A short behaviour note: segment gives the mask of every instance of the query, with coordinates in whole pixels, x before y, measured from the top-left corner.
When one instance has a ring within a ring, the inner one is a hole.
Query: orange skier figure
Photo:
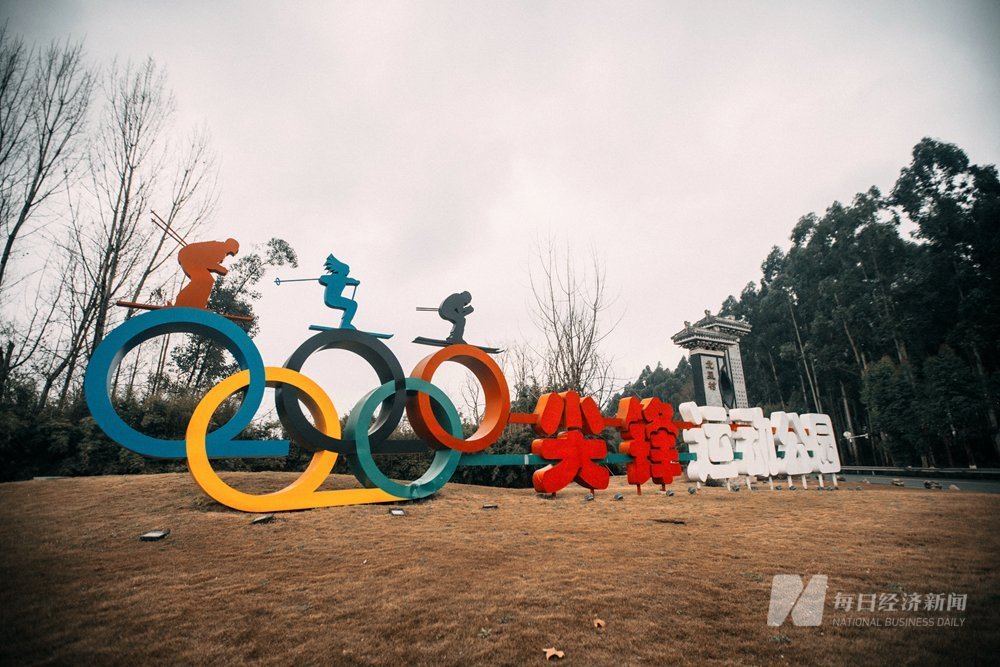
[[[220,264],[228,257],[237,254],[239,250],[239,243],[234,239],[230,238],[223,242],[215,241],[198,242],[186,245],[178,251],[178,261],[190,282],[181,289],[173,306],[207,309],[207,304],[215,281],[212,272],[224,277],[229,271]]]

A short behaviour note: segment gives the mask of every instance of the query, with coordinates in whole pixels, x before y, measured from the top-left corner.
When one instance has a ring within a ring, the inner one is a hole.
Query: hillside
[[[0,576],[3,581],[0,652],[4,663],[542,664],[546,646],[565,650],[565,664],[796,663],[982,662],[999,651],[998,495],[866,487],[863,491],[731,492],[710,487],[692,496],[677,482],[673,498],[648,490],[640,497],[617,480],[591,503],[577,487],[548,500],[531,492],[450,484],[430,501],[403,505],[406,516],[390,516],[385,505],[290,512],[260,526],[206,498],[186,474],[33,480],[0,485]],[[835,592],[858,594],[901,592],[968,594],[965,613],[874,613],[867,616],[898,619],[934,616],[966,619],[961,627],[841,627],[832,621],[856,615],[833,609]],[[830,576],[824,621],[818,628],[766,625],[772,576],[780,573]],[[225,477],[242,489],[275,489],[292,479],[284,473],[234,473]],[[139,542],[139,533],[167,527],[172,533],[161,542]],[[603,632],[592,627],[595,617],[607,622]],[[328,484],[349,485],[351,480],[335,476]]]

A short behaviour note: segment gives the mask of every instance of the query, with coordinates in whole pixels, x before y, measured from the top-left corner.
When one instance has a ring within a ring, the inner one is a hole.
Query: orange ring
[[[485,410],[482,422],[474,434],[468,439],[455,438],[441,426],[434,414],[429,395],[419,392],[407,400],[407,416],[415,432],[433,447],[453,449],[465,453],[479,452],[494,444],[505,428],[510,414],[510,399],[508,385],[500,367],[487,353],[471,345],[459,344],[449,346],[423,359],[415,366],[412,375],[430,383],[434,373],[444,361],[453,361],[462,365],[472,372],[483,387],[485,399]]]

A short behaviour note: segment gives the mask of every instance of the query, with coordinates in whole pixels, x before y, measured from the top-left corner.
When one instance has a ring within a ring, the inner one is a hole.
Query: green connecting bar
[[[501,466],[524,465],[543,465],[547,462],[539,456],[528,454],[521,455],[511,454],[463,454],[459,460],[459,466]]]
[[[464,454],[459,461],[459,466],[485,466],[546,465],[554,462],[537,455],[531,454]],[[625,454],[611,453],[604,458],[596,461],[597,463],[610,464],[630,463],[633,458]]]
[[[523,466],[536,465],[543,466],[554,462],[537,455],[531,454],[464,454],[459,461],[459,466]],[[630,455],[615,453],[609,453],[605,458],[595,461],[602,464],[624,464],[631,463],[633,459]],[[683,463],[697,460],[697,453],[678,453],[678,460]],[[738,452],[736,458],[741,458]]]

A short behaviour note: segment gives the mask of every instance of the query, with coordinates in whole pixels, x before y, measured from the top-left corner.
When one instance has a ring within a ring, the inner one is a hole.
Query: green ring
[[[429,468],[420,478],[407,484],[400,484],[390,479],[379,469],[372,456],[368,428],[377,407],[389,396],[397,391],[396,382],[387,382],[361,399],[352,411],[346,427],[347,433],[352,435],[356,445],[356,453],[347,455],[352,470],[360,482],[367,487],[375,486],[394,496],[411,499],[423,498],[433,494],[447,483],[453,475],[463,453],[450,449],[437,450]],[[463,437],[460,418],[456,408],[444,392],[433,384],[418,378],[408,377],[403,380],[405,390],[426,393],[440,408],[449,433],[457,438]]]

